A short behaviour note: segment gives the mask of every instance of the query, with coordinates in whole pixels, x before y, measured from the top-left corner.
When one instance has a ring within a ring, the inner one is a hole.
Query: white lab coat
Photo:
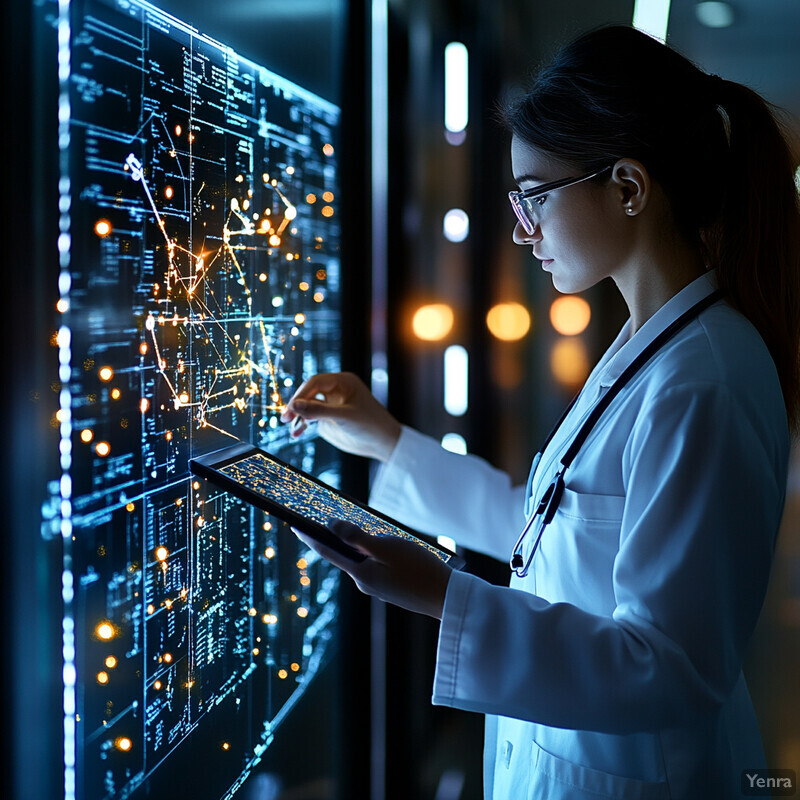
[[[567,472],[564,497],[525,578],[512,577],[510,588],[494,586],[467,573],[454,573],[449,581],[439,638],[432,702],[487,714],[484,778],[486,797],[496,800],[702,799],[738,797],[742,770],[765,765],[757,723],[741,671],[742,657],[761,608],[785,495],[790,438],[777,375],[765,345],[751,324],[722,300],[709,307],[661,349],[611,404]],[[526,489],[512,487],[507,476],[474,457],[448,453],[434,440],[405,428],[391,459],[378,476],[369,502],[375,507],[424,532],[451,536],[460,544],[507,561],[525,519]],[[578,401],[534,469],[529,496],[538,501],[585,415],[637,353],[673,320],[716,287],[713,271],[684,287],[630,338],[628,321],[589,378]]]

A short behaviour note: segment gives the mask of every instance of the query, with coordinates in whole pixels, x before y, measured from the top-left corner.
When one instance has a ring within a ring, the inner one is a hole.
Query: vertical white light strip
[[[445,49],[445,128],[452,133],[458,133],[467,127],[469,115],[469,83],[468,52],[464,43],[450,42]]]
[[[447,347],[444,354],[444,406],[446,411],[453,416],[463,416],[468,408],[468,354],[466,349],[458,344]]]
[[[59,260],[58,299],[57,310],[65,317],[57,333],[60,390],[58,418],[60,425],[60,527],[63,543],[62,598],[63,603],[62,640],[64,800],[76,800],[76,679],[74,602],[74,576],[72,567],[71,442],[72,429],[71,410],[71,330],[66,321],[70,306],[71,274],[71,188],[69,170],[70,127],[71,113],[69,93],[71,59],[70,0],[59,0],[57,33],[59,94],[58,101],[59,193],[59,234],[57,242]]]
[[[388,0],[372,0],[371,13],[371,95],[372,115],[371,124],[372,146],[371,159],[372,181],[372,294],[371,328],[372,374],[371,388],[376,397],[385,404],[388,396],[386,313],[387,294],[388,180]]]
[[[670,9],[670,0],[636,0],[634,8],[633,26],[662,42],[666,42]]]
[[[371,0],[371,94],[372,116],[371,124],[372,214],[372,308],[371,313],[372,389],[378,399],[385,403],[388,392],[386,324],[387,283],[388,191],[388,0]],[[386,794],[386,609],[384,603],[374,598],[370,602],[370,662],[371,670],[370,693],[371,707],[370,776],[370,800],[385,800]]]

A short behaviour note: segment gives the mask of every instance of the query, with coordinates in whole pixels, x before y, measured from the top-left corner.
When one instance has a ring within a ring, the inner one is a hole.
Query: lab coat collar
[[[629,364],[666,328],[683,313],[717,289],[718,285],[716,270],[712,269],[691,282],[669,300],[630,338],[631,319],[627,320],[614,342],[607,352],[608,357],[599,376],[599,385],[603,388],[609,388]]]

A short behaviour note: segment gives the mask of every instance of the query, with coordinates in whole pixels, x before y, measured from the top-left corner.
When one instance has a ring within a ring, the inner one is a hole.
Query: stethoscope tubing
[[[560,460],[561,467],[530,515],[512,550],[510,565],[513,573],[520,578],[526,578],[545,529],[551,521],[559,505],[564,488],[564,475],[593,429],[613,400],[650,359],[675,335],[703,311],[718,301],[722,296],[721,290],[715,290],[686,311],[661,332],[625,369],[592,409]],[[528,481],[527,496],[531,496],[535,473],[540,465],[545,450],[580,397],[580,391],[572,400],[548,435],[535,457]],[[542,517],[541,524],[527,558],[523,558],[523,544],[537,517]]]

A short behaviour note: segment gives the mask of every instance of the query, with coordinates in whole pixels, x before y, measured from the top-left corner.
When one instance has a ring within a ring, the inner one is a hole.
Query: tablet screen
[[[342,519],[352,523],[371,535],[392,535],[410,540],[424,547],[451,566],[462,561],[459,557],[430,545],[335,492],[259,452],[254,452],[243,458],[216,468],[223,474],[240,485],[306,518],[325,526],[333,519]]]

